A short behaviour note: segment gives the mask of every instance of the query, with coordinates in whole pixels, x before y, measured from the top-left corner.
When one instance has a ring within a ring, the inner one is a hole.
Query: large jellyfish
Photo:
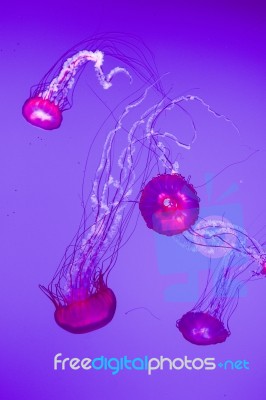
[[[105,89],[109,89],[112,85],[112,79],[118,73],[125,73],[131,80],[131,76],[125,66],[130,66],[141,79],[152,83],[156,78],[156,72],[152,65],[152,56],[140,39],[132,35],[127,35],[127,40],[120,34],[113,33],[107,35],[99,34],[81,42],[66,52],[54,65],[42,79],[39,84],[33,87],[31,91],[30,96],[25,102],[22,109],[22,113],[24,117],[30,124],[46,130],[52,130],[60,127],[63,118],[62,113],[71,107],[72,101],[73,91],[82,71],[88,62],[92,62],[98,79],[101,86]],[[104,57],[114,58],[125,65],[124,67],[118,66],[113,67],[106,75],[103,70]],[[150,57],[149,63],[146,59]]]

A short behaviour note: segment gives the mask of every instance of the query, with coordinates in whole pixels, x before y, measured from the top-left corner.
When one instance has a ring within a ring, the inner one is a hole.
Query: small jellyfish
[[[190,311],[182,316],[182,318],[177,322],[177,326],[179,330],[182,334],[185,339],[190,342],[197,345],[205,345],[216,344],[224,342],[230,334],[230,333],[224,326],[223,322],[216,317],[207,312],[195,311]]]
[[[261,254],[261,258],[253,258],[247,255],[240,256],[232,252],[221,259],[213,269],[209,269],[206,286],[199,300],[192,310],[186,313],[176,322],[176,326],[186,340],[193,344],[200,345],[212,345],[224,342],[230,335],[229,321],[237,306],[241,289],[249,281],[265,277],[264,273],[265,259],[265,253]]]
[[[33,125],[46,130],[51,130],[59,128],[63,118],[61,113],[69,107],[68,95],[73,86],[76,82],[75,77],[81,67],[89,61],[94,62],[94,67],[100,83],[105,90],[111,87],[111,80],[114,75],[119,72],[123,72],[129,75],[126,69],[118,67],[116,67],[105,76],[102,70],[104,55],[100,50],[93,51],[83,50],[66,59],[66,60],[61,67],[59,73],[48,83],[45,77],[39,86],[38,85],[29,99],[24,104],[22,110],[22,114],[27,121]]]
[[[155,68],[152,67],[152,55],[150,55],[150,66],[147,61],[149,57],[145,45],[137,37],[127,35],[127,40],[121,35],[113,33],[108,35],[96,35],[79,43],[66,52],[54,65],[42,79],[39,84],[33,87],[31,91],[30,96],[25,102],[22,108],[22,113],[27,122],[37,127],[47,130],[53,130],[59,128],[62,122],[63,116],[63,112],[71,107],[72,101],[73,91],[78,80],[87,63],[92,61],[100,85],[105,89],[109,89],[112,85],[112,80],[115,75],[121,72],[125,74],[131,79],[131,75],[125,67],[114,66],[109,73],[104,74],[103,69],[104,57],[114,58],[128,66],[144,81],[155,82],[155,86],[160,87],[157,75]]]
[[[148,228],[152,229],[158,233],[169,236],[176,235],[181,233],[191,227],[197,220],[199,212],[199,199],[195,190],[191,184],[187,182],[185,178],[179,174],[162,174],[152,179],[143,189],[139,204],[140,211],[146,223]]]

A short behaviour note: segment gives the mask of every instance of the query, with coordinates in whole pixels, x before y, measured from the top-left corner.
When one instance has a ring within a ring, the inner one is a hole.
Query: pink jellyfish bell
[[[27,100],[24,104],[22,109],[22,113],[25,119],[31,124],[40,128],[47,130],[51,130],[59,128],[61,124],[62,120],[62,113],[58,105],[48,99],[44,99],[40,97],[32,97]]]
[[[180,234],[190,228],[195,223],[198,218],[199,212],[199,199],[195,190],[191,184],[187,182],[185,178],[179,174],[163,174],[157,176],[147,183],[142,193],[139,205],[141,213],[148,227],[158,233],[169,236]]]
[[[65,304],[60,303],[59,299],[50,296],[54,302],[56,309],[54,315],[56,323],[62,328],[67,331],[76,334],[88,333],[101,328],[108,324],[113,319],[116,308],[116,298],[112,290],[105,285],[100,278],[101,284],[96,292],[91,295],[85,287],[76,288],[71,290],[71,295],[65,300]],[[46,290],[42,287],[41,287],[44,291]]]
[[[205,345],[216,344],[224,342],[231,333],[227,330],[226,330],[222,321],[209,313],[205,312],[192,312],[192,311],[183,315],[181,319],[177,323],[177,327],[182,334],[185,339],[193,344],[200,345]]]

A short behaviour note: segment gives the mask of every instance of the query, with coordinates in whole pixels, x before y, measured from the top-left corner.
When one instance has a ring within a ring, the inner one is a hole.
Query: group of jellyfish
[[[131,220],[140,214],[147,227],[158,234],[173,238],[188,250],[204,252],[209,257],[215,256],[215,252],[223,251],[221,259],[215,270],[209,270],[205,289],[193,308],[176,321],[176,326],[186,340],[197,345],[210,345],[224,342],[230,335],[228,321],[236,307],[240,288],[248,281],[266,276],[266,255],[262,245],[243,229],[219,217],[201,217],[199,196],[191,181],[179,173],[180,166],[175,155],[177,150],[189,150],[197,138],[197,130],[192,119],[192,137],[189,144],[178,140],[177,134],[164,131],[159,124],[161,117],[177,107],[185,112],[187,102],[197,102],[215,117],[229,119],[215,112],[202,98],[194,95],[184,95],[171,99],[161,86],[161,79],[148,49],[140,40],[133,37],[124,38],[117,34],[97,35],[76,45],[63,55],[44,77],[38,85],[32,88],[30,96],[23,105],[22,113],[27,122],[36,127],[46,130],[60,129],[65,110],[71,108],[74,88],[87,63],[93,64],[97,79],[102,88],[111,91],[112,85],[120,83],[116,75],[123,74],[130,85],[136,76],[143,84],[134,92],[135,96],[124,108],[109,132],[105,133],[104,144],[97,169],[91,176],[92,184],[88,195],[82,202],[83,214],[76,233],[67,249],[49,285],[40,287],[55,306],[54,320],[62,329],[76,334],[87,333],[103,327],[113,319],[116,309],[116,296],[108,285],[108,277],[116,263],[120,248],[126,244],[132,233],[127,233]],[[104,61],[107,57],[123,65],[114,67],[109,73],[104,73]],[[156,92],[156,100],[143,110],[143,105],[152,92]],[[132,123],[131,114],[137,114]]]

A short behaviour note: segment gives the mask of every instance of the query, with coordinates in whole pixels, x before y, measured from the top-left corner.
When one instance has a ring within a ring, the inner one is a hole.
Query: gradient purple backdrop
[[[204,111],[197,109],[194,114],[201,133],[195,149],[185,155],[181,169],[184,175],[191,175],[196,185],[205,181],[207,173],[214,173],[232,162],[237,161],[256,149],[261,150],[245,163],[227,170],[214,181],[211,194],[198,193],[206,203],[201,206],[224,208],[232,221],[241,218],[245,228],[254,234],[265,225],[265,159],[266,61],[265,52],[266,22],[264,6],[252,1],[249,6],[231,2],[226,5],[210,2],[168,2],[157,5],[153,2],[79,2],[78,6],[71,3],[49,0],[44,3],[6,4],[0,14],[1,95],[1,145],[0,149],[2,250],[1,271],[1,335],[0,398],[4,400],[31,399],[170,399],[261,400],[265,398],[265,350],[266,316],[264,311],[265,280],[250,284],[231,321],[232,336],[222,345],[200,348],[185,342],[175,327],[175,320],[193,305],[193,299],[174,298],[169,287],[186,285],[194,267],[198,275],[208,261],[203,256],[190,254],[175,245],[173,257],[162,265],[160,251],[164,245],[140,222],[132,239],[121,251],[116,267],[111,275],[110,286],[117,294],[118,308],[114,320],[105,328],[86,335],[72,335],[60,329],[53,320],[53,307],[37,287],[39,283],[46,284],[52,276],[69,240],[75,231],[80,215],[80,196],[83,165],[91,137],[99,127],[101,119],[97,101],[85,85],[94,74],[83,77],[76,90],[73,108],[65,114],[61,129],[56,132],[45,132],[28,125],[21,116],[21,107],[32,85],[37,83],[62,53],[82,39],[96,32],[118,31],[139,34],[154,53],[160,73],[170,72],[166,82],[174,86],[173,93],[179,94],[191,88],[199,88],[196,93],[207,100],[215,109],[229,116],[241,130],[241,146],[231,126],[208,116]],[[53,356],[59,352],[66,356],[89,357],[105,356],[154,357],[214,357],[218,360],[245,359],[250,362],[250,371],[158,371],[149,377],[144,371],[123,371],[113,377],[110,372],[73,371],[59,372],[53,371]],[[161,319],[159,321],[142,309],[125,315],[129,309],[146,306]],[[218,199],[234,183],[238,189],[223,200]],[[115,103],[119,98],[118,87],[113,93]]]

